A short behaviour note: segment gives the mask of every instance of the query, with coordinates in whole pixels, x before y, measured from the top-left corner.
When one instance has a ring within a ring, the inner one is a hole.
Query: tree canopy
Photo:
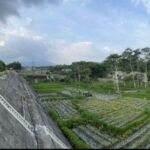
[[[5,71],[7,69],[19,70],[23,67],[22,66],[20,62],[15,62],[9,63],[7,66],[1,59],[0,61],[0,72]]]
[[[20,62],[13,62],[7,65],[7,66],[10,70],[10,68],[15,70],[19,70],[23,67],[22,66]]]
[[[0,71],[4,71],[6,67],[5,63],[1,60],[0,61]]]
[[[74,62],[70,65],[59,65],[51,67],[50,70],[51,72],[60,73],[65,75],[66,74],[68,78],[72,78],[73,80],[80,81],[80,80],[84,81],[84,80],[88,81],[91,79],[96,80],[94,79],[106,77],[109,75],[107,74],[114,74],[112,73],[116,70],[115,67],[117,67],[119,71],[122,71],[127,73],[134,72],[147,72],[149,79],[150,77],[150,48],[148,47],[140,49],[134,49],[128,48],[123,51],[120,55],[115,53],[108,56],[104,61],[100,63],[94,62],[88,62],[82,61],[78,62]],[[63,72],[62,70],[64,69],[69,69],[73,70],[69,72]]]

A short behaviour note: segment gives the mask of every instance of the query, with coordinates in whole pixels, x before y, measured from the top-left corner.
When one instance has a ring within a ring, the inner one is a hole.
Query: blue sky
[[[6,7],[6,9],[0,9],[0,58],[7,62],[16,61],[21,61],[25,65],[31,65],[33,61],[37,65],[47,65],[51,63],[60,64],[69,64],[75,61],[85,60],[86,61],[96,61],[100,62],[106,58],[109,54],[116,53],[121,53],[126,47],[136,48],[140,48],[149,46],[150,42],[150,0],[40,0],[14,0],[14,4],[9,0],[1,0],[1,6]]]

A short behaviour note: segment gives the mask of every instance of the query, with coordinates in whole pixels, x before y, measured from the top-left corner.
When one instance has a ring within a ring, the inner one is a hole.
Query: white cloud
[[[111,53],[113,51],[109,46],[105,46],[103,49],[108,52]]]
[[[23,26],[21,26],[17,28],[10,28],[6,27],[2,29],[1,30],[2,35],[0,35],[0,39],[4,39],[0,41],[0,59],[4,60],[8,63],[12,61],[20,61],[25,65],[30,64],[30,66],[33,60],[37,65],[46,65],[51,62],[53,62],[59,64],[69,64],[75,61],[85,60],[86,61],[93,61],[97,59],[98,60],[97,54],[98,50],[94,47],[92,42],[90,41],[73,42],[69,42],[64,39],[51,39],[45,36],[37,34],[35,34],[29,31],[27,27]]]
[[[69,64],[75,61],[85,60],[86,61],[94,61],[96,58],[97,57],[96,52],[96,48],[94,48],[93,43],[89,41],[78,42],[70,43],[64,41],[62,42],[58,41],[58,42],[56,41],[53,45],[54,47],[49,49],[49,50],[48,54],[51,55],[55,56],[52,58],[53,62],[58,63],[62,63]]]
[[[136,5],[142,4],[145,8],[148,14],[150,14],[150,0],[132,0],[130,1]]]
[[[5,45],[5,41],[0,41],[0,47],[4,47]]]
[[[3,39],[3,41],[0,40],[0,59],[2,59],[6,61],[8,63],[12,61],[20,61],[24,63],[22,64],[31,64],[31,61],[35,61],[39,63],[48,63],[47,61],[48,59],[46,55],[46,51],[48,46],[46,45],[45,40],[42,40],[46,37],[36,34],[34,34],[28,31],[25,27],[22,26],[18,28],[7,28],[1,29],[2,34],[3,33],[0,37],[0,39]]]
[[[47,65],[51,62],[58,64],[69,64],[75,61],[82,61],[80,60],[89,61],[99,61],[99,62],[112,52],[114,52],[113,49],[108,46],[102,46],[96,47],[94,42],[93,44],[93,42],[89,40],[75,41],[66,41],[68,40],[62,38],[60,39],[56,37],[55,39],[47,36],[36,33],[31,32],[30,28],[32,23],[34,23],[32,19],[27,17],[26,22],[21,23],[24,25],[17,24],[16,26],[12,26],[11,24],[0,29],[0,58],[8,63],[12,61],[19,61],[23,63],[23,65],[27,65],[30,64],[31,66],[33,61],[35,65]]]
[[[150,45],[150,40],[149,42],[150,36],[150,29],[148,24],[140,22],[142,23],[138,24],[136,28],[135,29],[134,35],[136,39],[136,44],[135,42],[136,46],[137,47],[145,47],[149,45]]]
[[[32,18],[28,17],[26,23],[25,22],[25,27],[30,28],[32,26],[33,20]]]
[[[105,46],[101,49],[106,53],[104,54],[109,55],[113,53],[118,53],[118,51],[108,46]]]

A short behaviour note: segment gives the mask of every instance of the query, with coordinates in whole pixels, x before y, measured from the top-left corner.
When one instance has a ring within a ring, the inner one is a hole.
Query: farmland
[[[39,101],[42,105],[44,110],[52,117],[67,137],[74,148],[128,148],[150,148],[150,110],[149,89],[143,90],[143,88],[132,91],[132,87],[130,83],[124,88],[124,85],[120,85],[121,89],[121,93],[119,95],[115,94],[113,87],[113,83],[109,82],[93,82],[92,84],[80,83],[71,83],[73,84],[65,83],[36,83],[32,85],[38,95]],[[87,98],[83,93],[89,91],[93,95]]]

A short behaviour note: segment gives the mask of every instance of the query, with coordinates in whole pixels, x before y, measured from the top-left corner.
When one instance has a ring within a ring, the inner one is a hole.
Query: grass
[[[64,85],[57,83],[35,83],[33,84],[32,85],[32,86],[37,92],[42,93],[60,93],[63,89]]]
[[[0,72],[0,76],[1,76],[5,75],[9,73],[9,70],[4,70],[6,71]]]
[[[113,94],[115,93],[114,84],[113,82],[98,82],[94,81],[89,83],[80,82],[64,83],[34,83],[32,84],[33,88],[39,92],[60,92],[66,87],[71,87],[79,89],[91,90],[91,91],[100,93],[109,94]],[[139,98],[145,97],[145,96],[150,99],[150,95],[147,94],[150,92],[150,88],[147,90],[142,91],[144,89],[144,85],[143,85],[139,88],[135,88],[133,87],[133,83],[129,82],[125,84],[127,85],[122,84],[124,83],[119,83],[120,91],[133,90],[141,90],[141,91],[138,95]],[[134,96],[138,93],[127,93],[122,95],[126,96],[135,97],[137,96]]]
[[[78,136],[72,132],[72,130],[66,127],[62,127],[62,130],[66,136],[70,141],[70,142],[75,149],[91,149],[91,147],[83,142],[84,141],[80,140]]]
[[[123,93],[122,96],[125,97],[136,98],[143,99],[150,100],[150,89],[145,89],[147,90],[138,91],[134,93]]]
[[[150,115],[150,106],[146,106],[144,109],[145,114]]]

